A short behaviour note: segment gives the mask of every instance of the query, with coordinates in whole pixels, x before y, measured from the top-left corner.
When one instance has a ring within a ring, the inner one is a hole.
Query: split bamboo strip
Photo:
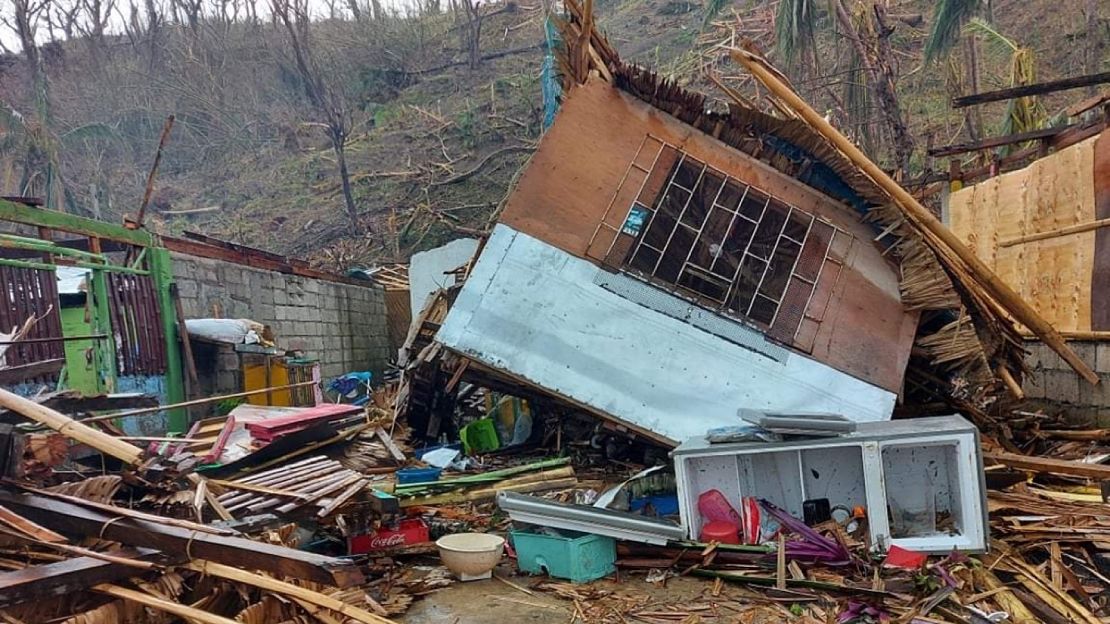
[[[186,564],[187,568],[206,574],[254,586],[265,590],[300,599],[335,612],[364,624],[392,624],[391,620],[317,592],[269,577],[206,560],[199,559]]]
[[[401,508],[431,505],[441,505],[488,500],[494,499],[499,492],[506,491],[521,493],[528,493],[548,490],[563,489],[576,486],[578,482],[575,477],[513,485],[505,485],[499,484],[491,488],[466,492],[453,492],[425,497],[402,499],[399,504]]]
[[[96,416],[84,419],[80,422],[93,422],[153,413],[169,410],[217,402],[228,399],[245,397],[260,394],[297,388],[318,383],[317,381],[307,381],[280,386],[264,388],[237,393],[209,397],[165,405],[143,408]]]
[[[118,598],[131,601],[181,617],[189,621],[201,622],[205,624],[242,624],[233,620],[198,609],[167,600],[144,592],[107,583],[92,586],[95,591]]]
[[[222,487],[266,494],[296,498],[302,498],[305,496],[299,492],[245,483],[241,483],[233,481],[227,481],[215,479],[210,479],[209,483]]]
[[[1010,615],[1008,621],[1014,624],[1039,624],[1040,620],[1029,610],[1021,600],[986,567],[981,566],[972,568],[973,577],[977,585],[998,592],[993,595],[994,600]]]
[[[361,479],[349,487],[321,508],[317,514],[318,518],[325,518],[365,488],[370,482],[365,479]]]
[[[1075,370],[1092,384],[1099,383],[1099,377],[1066,343],[1053,327],[1040,316],[1038,312],[998,277],[954,234],[912,196],[778,78],[761,57],[741,49],[733,48],[730,56],[742,65],[769,90],[790,106],[795,112],[881,187],[926,234],[932,237],[962,262],[970,273],[992,298],[1053,349]]]
[[[277,510],[282,513],[288,513],[302,506],[314,503],[330,494],[344,489],[354,484],[362,479],[362,475],[355,473],[350,473],[340,480],[329,484],[317,492],[310,494],[307,500],[301,501],[295,501],[279,506]]]
[[[197,487],[198,492],[202,492],[205,500],[223,521],[231,521],[235,520],[234,516],[222,505],[214,493],[208,488],[205,480],[195,473],[191,473],[186,476],[188,480]]]
[[[1005,240],[999,242],[997,247],[1006,247],[1079,233],[1090,231],[1110,226],[1110,217],[1089,222],[1074,225],[1049,231],[1036,233]]]
[[[68,417],[57,411],[0,388],[0,406],[17,413],[33,421],[46,426],[60,433],[131,465],[139,465],[143,459],[143,451],[137,447]]]

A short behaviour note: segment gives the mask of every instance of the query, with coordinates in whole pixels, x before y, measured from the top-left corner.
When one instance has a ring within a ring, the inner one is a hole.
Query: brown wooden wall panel
[[[600,222],[621,223],[632,205],[621,183],[634,160],[649,169],[642,145],[658,140],[674,147],[724,173],[836,225],[858,241],[839,276],[834,275],[823,285],[833,304],[851,307],[842,313],[831,314],[836,323],[800,322],[799,331],[807,341],[814,340],[816,358],[842,371],[894,392],[900,392],[903,372],[908,361],[917,315],[901,309],[896,268],[869,242],[874,234],[854,210],[624,93],[600,80],[570,90],[556,119],[508,199],[500,222],[579,257],[601,262],[614,236],[601,233],[590,247]],[[653,199],[666,181],[664,175],[648,176],[646,198]],[[665,148],[663,158],[676,156]],[[622,197],[613,201],[619,188]]]
[[[0,331],[7,333],[17,327],[21,327],[28,318],[34,317],[39,318],[25,338],[57,338],[62,336],[59,301],[55,271],[7,266],[0,266]],[[50,342],[39,342],[12,346],[5,353],[5,364],[9,366],[27,365],[65,357],[63,341]],[[35,376],[24,381],[37,383],[54,383],[57,379],[56,373]]]
[[[109,272],[107,276],[109,295],[110,318],[116,338],[118,375],[160,375],[166,372],[166,356],[163,324],[152,279],[146,275],[137,275]]]
[[[1094,264],[1091,279],[1091,329],[1099,331],[1110,331],[1110,228],[1100,228],[1095,234]],[[1093,178],[1095,219],[1110,219],[1110,129],[1107,129],[1096,139],[1093,162]]]

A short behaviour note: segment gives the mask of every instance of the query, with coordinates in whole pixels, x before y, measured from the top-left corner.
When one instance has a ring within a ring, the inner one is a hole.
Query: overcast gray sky
[[[17,51],[19,44],[19,40],[10,26],[6,23],[0,22],[0,42],[10,50]],[[112,22],[112,30],[117,33],[121,31],[121,25],[128,10],[129,0],[115,0],[116,5]],[[314,19],[327,16],[329,9],[327,0],[308,0],[311,15]],[[0,0],[0,18],[10,23],[14,10],[14,2],[10,0]],[[383,0],[383,5],[401,8],[415,5],[414,0]],[[40,24],[36,34],[37,40],[41,43],[49,40],[50,36],[45,23],[40,20]],[[269,0],[255,0],[260,15],[269,13]],[[347,4],[346,0],[336,0],[335,4],[337,11],[347,14],[346,8]],[[64,5],[70,5],[81,0],[48,0],[52,2],[60,2]],[[169,0],[156,0],[168,8]],[[205,0],[205,4],[210,6],[214,3],[209,0]],[[360,5],[367,2],[360,0]]]

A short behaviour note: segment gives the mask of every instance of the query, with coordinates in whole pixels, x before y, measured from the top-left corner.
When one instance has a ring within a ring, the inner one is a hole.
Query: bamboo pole
[[[141,449],[106,433],[99,431],[72,419],[50,408],[0,388],[0,406],[17,413],[33,421],[46,426],[60,433],[131,465],[139,465],[143,459],[143,453]]]
[[[1110,226],[1110,217],[1093,221],[1065,227],[1054,230],[1036,233],[1005,240],[999,242],[997,247],[1006,247],[1063,236],[1095,230]]]
[[[168,600],[143,592],[107,583],[103,583],[92,587],[96,591],[118,598],[131,601],[181,617],[189,621],[195,621],[207,624],[242,624],[233,620],[205,611]]]
[[[1055,351],[1075,370],[1092,384],[1099,383],[1099,376],[1071,350],[1057,331],[1011,288],[1006,284],[929,211],[871,160],[866,155],[780,80],[766,67],[762,58],[744,50],[733,48],[730,56],[743,66],[768,89],[792,108],[795,112],[886,192],[899,207],[928,234],[934,237],[966,265],[967,269],[993,299]]]
[[[238,398],[301,387],[318,383],[317,381],[306,381],[282,386],[264,388],[236,393],[191,400],[178,403],[131,410],[91,417],[79,421],[84,423],[101,421],[152,413],[210,403],[234,398]]]
[[[185,565],[189,569],[206,574],[242,583],[302,600],[309,603],[335,612],[364,624],[393,624],[393,621],[326,595],[270,577],[206,560],[196,559]]]

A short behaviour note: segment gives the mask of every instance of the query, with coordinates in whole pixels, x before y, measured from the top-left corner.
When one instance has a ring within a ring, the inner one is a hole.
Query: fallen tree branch
[[[477,173],[490,161],[494,158],[502,154],[520,151],[525,151],[530,152],[535,150],[536,146],[521,145],[502,148],[489,154],[476,165],[469,170],[453,177],[440,181],[432,182],[429,186],[440,186],[457,183],[471,177]]]

